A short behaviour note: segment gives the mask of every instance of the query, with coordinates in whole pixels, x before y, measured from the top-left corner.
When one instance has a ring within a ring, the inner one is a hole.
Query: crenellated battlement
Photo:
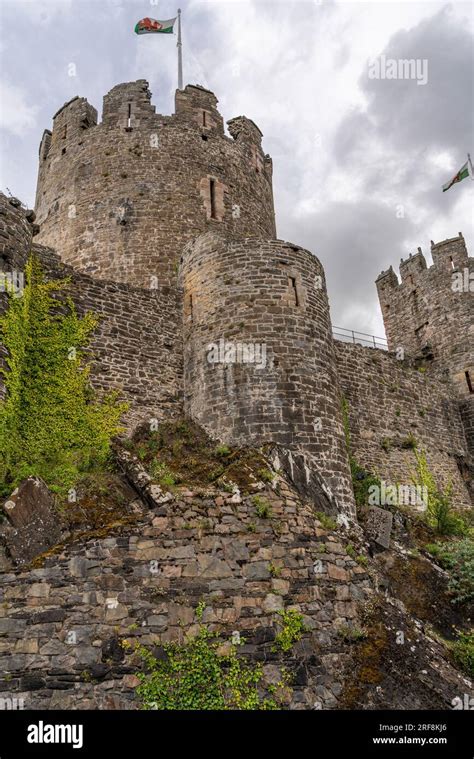
[[[376,283],[383,283],[384,287],[395,288],[399,286],[399,280],[392,266],[390,266],[388,270],[381,272],[377,278]]]
[[[401,260],[399,268],[402,283],[406,283],[413,285],[422,272],[427,271],[427,266],[425,258],[420,247],[418,249],[416,254],[410,254],[408,259]]]
[[[474,375],[474,335],[472,321],[474,306],[474,293],[471,284],[474,279],[474,258],[469,257],[462,233],[457,236],[435,243],[431,241],[432,266],[428,267],[421,248],[414,254],[400,261],[400,282],[392,267],[378,276],[376,284],[390,350],[403,348],[407,355],[429,359],[437,371],[451,378],[454,391],[463,398],[472,397],[472,379]]]
[[[145,80],[139,80],[134,82],[119,84],[104,96],[103,103],[102,123],[104,126],[117,127],[124,129],[135,129],[147,123],[151,123],[157,110],[151,103],[151,93]]]
[[[176,278],[176,263],[186,242],[216,225],[236,239],[253,234],[265,237],[275,237],[271,159],[261,150],[262,133],[252,121],[241,116],[229,122],[230,138],[224,134],[224,123],[214,93],[198,85],[189,85],[175,94],[175,113],[170,116],[155,113],[147,80],[118,84],[104,96],[102,121],[98,123],[96,110],[85,98],[75,97],[58,110],[53,119],[53,129],[44,131],[41,143],[36,202],[35,206],[40,230],[38,241],[59,250],[64,261],[89,274],[146,288],[174,286]]]
[[[86,98],[75,97],[61,108],[56,113],[53,117],[53,129],[51,135],[51,148],[61,150],[73,145],[80,139],[85,131],[97,125],[98,114],[96,109],[88,103]]]
[[[445,270],[450,272],[455,269],[468,266],[468,254],[464,238],[460,231],[458,236],[453,238],[449,238],[443,241],[437,243],[431,242],[431,252],[433,264],[436,268]]]
[[[214,93],[198,85],[187,85],[183,91],[177,90],[175,97],[175,117],[181,120],[190,122],[201,130],[203,135],[224,135],[224,124],[223,119],[217,108],[218,101]]]

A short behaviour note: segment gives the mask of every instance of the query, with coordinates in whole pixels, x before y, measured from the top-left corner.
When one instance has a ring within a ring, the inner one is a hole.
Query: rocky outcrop
[[[469,681],[453,668],[444,648],[409,611],[403,602],[391,595],[378,558],[371,559],[358,531],[339,526],[300,497],[283,475],[273,472],[272,482],[254,484],[247,493],[237,487],[223,489],[212,485],[193,490],[183,487],[153,489],[140,462],[128,451],[120,459],[129,479],[140,494],[146,491],[146,503],[140,499],[143,509],[132,523],[114,524],[99,535],[92,533],[59,545],[28,567],[21,567],[0,576],[0,698],[22,698],[26,709],[139,708],[136,692],[140,663],[132,654],[136,641],[152,649],[196,634],[201,623],[225,641],[242,639],[238,654],[263,666],[265,688],[287,673],[289,688],[283,707],[293,709],[398,708],[452,708],[452,700],[472,691]],[[302,614],[302,637],[285,652],[276,643],[283,620],[279,612],[292,608]],[[202,622],[197,613],[198,604],[204,607]]]

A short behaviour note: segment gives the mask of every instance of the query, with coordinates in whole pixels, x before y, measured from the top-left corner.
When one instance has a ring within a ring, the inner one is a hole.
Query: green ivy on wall
[[[231,646],[228,653],[220,653],[219,639],[202,624],[197,635],[183,644],[170,643],[165,645],[165,657],[158,659],[145,647],[137,646],[136,651],[145,664],[147,672],[138,674],[141,683],[136,689],[144,709],[171,710],[270,710],[279,708],[278,699],[265,697],[261,691],[263,672],[261,664],[252,664],[237,655],[235,646]]]
[[[46,282],[39,262],[33,256],[26,265],[25,287],[21,298],[10,294],[7,311],[0,319],[0,342],[7,348],[6,369],[1,369],[7,393],[4,401],[0,402],[0,494],[7,495],[25,476],[34,475],[41,476],[53,491],[63,494],[73,487],[81,473],[103,464],[108,454],[111,437],[120,431],[119,420],[128,405],[118,402],[115,392],[98,399],[90,384],[90,364],[86,359],[92,333],[99,319],[90,313],[79,319],[72,301],[65,292],[69,280]]]

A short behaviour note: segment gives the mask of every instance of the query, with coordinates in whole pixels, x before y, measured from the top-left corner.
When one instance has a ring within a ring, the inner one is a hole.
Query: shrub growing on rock
[[[425,547],[439,562],[444,568],[448,570],[450,577],[448,586],[453,595],[453,602],[458,603],[470,601],[474,600],[474,541],[470,538],[464,538],[460,540],[455,540],[442,544],[430,544]]]

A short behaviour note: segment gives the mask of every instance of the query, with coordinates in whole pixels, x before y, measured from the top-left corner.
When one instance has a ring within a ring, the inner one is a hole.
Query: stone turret
[[[474,416],[474,258],[468,256],[463,236],[460,232],[458,236],[437,243],[431,242],[432,266],[428,267],[421,250],[400,263],[401,284],[392,269],[379,275],[376,283],[390,350],[403,348],[407,356],[428,360],[429,369],[448,382],[452,396],[461,400],[461,410],[465,421],[466,433],[471,449],[474,450],[473,422]]]
[[[156,115],[146,80],[116,85],[104,98],[102,122],[97,125],[97,112],[84,98],[75,98],[64,105],[54,117],[52,132],[46,131],[41,140],[36,209],[40,231],[38,242],[56,248],[64,261],[93,276],[150,289],[156,282],[161,289],[175,285],[177,263],[185,244],[207,230],[219,227],[235,239],[251,235],[275,237],[271,163],[262,151],[260,129],[242,116],[230,123],[231,138],[225,135],[222,117],[217,109],[217,99],[213,93],[199,86],[189,85],[176,93],[174,116]]]
[[[390,350],[403,347],[407,355],[414,357],[431,356],[435,369],[451,378],[461,398],[471,394],[465,375],[466,371],[473,372],[474,354],[474,340],[472,318],[474,302],[474,259],[468,257],[464,240],[461,233],[458,237],[431,244],[433,265],[428,268],[421,249],[400,263],[401,284],[392,269],[379,275],[376,283]]]

